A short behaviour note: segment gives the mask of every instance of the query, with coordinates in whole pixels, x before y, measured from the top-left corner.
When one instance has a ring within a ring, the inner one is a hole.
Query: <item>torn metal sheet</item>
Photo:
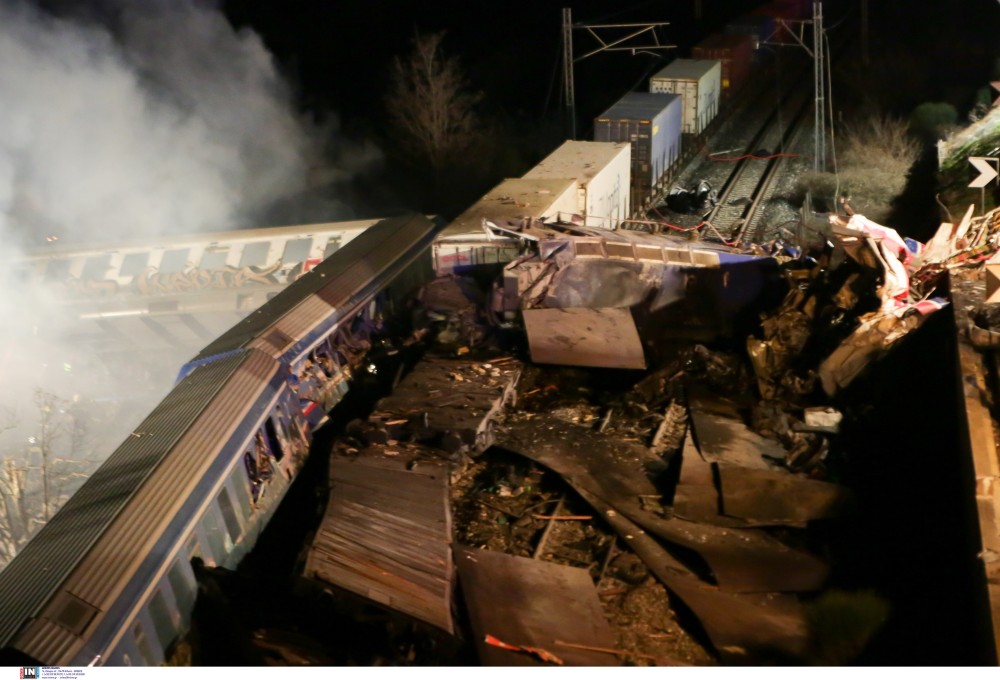
[[[807,645],[808,633],[803,608],[794,596],[777,593],[762,594],[722,592],[701,580],[632,521],[599,497],[586,491],[580,491],[582,497],[600,513],[659,580],[688,606],[701,623],[713,645],[724,661],[735,663],[789,661],[802,654]]]
[[[588,309],[575,308],[571,309],[526,309],[523,313],[532,359],[534,363],[629,369],[644,369],[646,365],[641,341],[630,311],[626,308]]]
[[[486,666],[546,665],[535,655],[511,650],[484,642],[488,634],[512,646],[544,650],[557,657],[566,665],[587,666],[621,665],[614,655],[582,649],[578,646],[615,648],[615,636],[604,616],[595,586],[587,570],[496,552],[457,546],[455,556],[460,582],[480,660]],[[559,645],[559,641],[573,643],[574,647]]]
[[[681,454],[680,473],[673,500],[673,509],[675,516],[692,521],[710,523],[719,516],[719,494],[715,484],[714,474],[710,463],[706,462],[697,452],[689,429],[686,435]]]
[[[787,452],[781,444],[757,434],[749,429],[741,420],[709,412],[693,401],[690,408],[693,434],[699,450],[704,458],[710,462],[728,463],[749,468],[768,470],[776,467],[769,460],[784,460]]]
[[[763,532],[726,528],[674,518],[666,519],[648,510],[642,502],[642,497],[657,497],[661,492],[650,479],[663,471],[664,463],[644,447],[549,417],[541,417],[526,423],[505,427],[498,437],[499,444],[555,471],[577,490],[585,490],[603,499],[646,530],[673,544],[689,549],[701,557],[710,569],[721,589],[745,592],[809,591],[819,589],[827,578],[828,567],[815,556],[785,545]]]
[[[435,359],[427,359],[417,364],[413,371],[402,380],[392,394],[380,400],[368,422],[382,433],[383,442],[392,439],[400,439],[405,434],[419,441],[430,441],[450,451],[465,449],[479,454],[493,443],[493,423],[504,407],[516,399],[515,388],[523,367],[520,362],[507,360],[496,364],[488,362]]]
[[[720,496],[712,464],[703,459],[695,446],[689,430],[682,450],[680,475],[673,499],[673,512],[676,517],[694,522],[702,522],[722,527],[746,528],[756,524],[737,517],[727,516],[721,512]]]
[[[771,471],[752,469],[728,465],[717,465],[721,494],[721,509],[724,514],[759,522],[776,523],[798,523],[841,516],[851,511],[853,504],[853,495],[841,485],[805,478],[786,471]]]
[[[330,463],[330,495],[324,517],[308,551],[304,573],[306,578],[336,586],[451,633],[454,629],[451,607],[453,580],[448,466],[413,444],[372,448],[355,459],[333,454]]]

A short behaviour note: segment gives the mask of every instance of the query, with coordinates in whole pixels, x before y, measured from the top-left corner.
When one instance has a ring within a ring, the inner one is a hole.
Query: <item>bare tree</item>
[[[470,92],[461,66],[456,58],[444,55],[441,46],[444,33],[417,34],[413,41],[413,50],[405,59],[397,58],[394,65],[390,91],[387,101],[389,114],[399,133],[404,147],[415,159],[427,161],[437,179],[448,166],[462,164],[462,154],[468,152],[475,144],[481,133],[481,125],[474,109],[482,97],[477,93]]]
[[[98,465],[99,461],[87,455],[92,453],[88,429],[91,419],[86,412],[86,403],[69,403],[51,393],[38,389],[33,400],[37,409],[37,422],[24,423],[12,409],[0,409],[0,501],[0,568],[9,562],[39,528],[43,526]],[[69,446],[69,458],[58,455]],[[33,433],[25,439],[24,429]]]

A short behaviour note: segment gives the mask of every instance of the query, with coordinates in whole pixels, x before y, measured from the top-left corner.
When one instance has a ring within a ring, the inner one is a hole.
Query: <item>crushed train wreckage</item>
[[[857,215],[831,218],[828,238],[808,252],[779,243],[736,250],[722,245],[631,231],[609,231],[568,224],[485,224],[483,239],[463,235],[449,242],[451,256],[422,296],[432,341],[425,356],[364,422],[355,422],[333,446],[329,466],[330,503],[308,551],[303,577],[327,593],[345,592],[403,616],[419,628],[472,644],[481,664],[520,665],[689,664],[851,661],[827,652],[811,613],[827,585],[830,566],[809,540],[811,527],[859,512],[851,491],[826,475],[826,461],[843,417],[830,400],[946,303],[937,288],[942,271],[970,264],[970,216],[924,246]],[[474,273],[483,263],[500,273],[488,289]],[[514,358],[524,342],[533,364]],[[859,632],[858,650],[875,630]]]

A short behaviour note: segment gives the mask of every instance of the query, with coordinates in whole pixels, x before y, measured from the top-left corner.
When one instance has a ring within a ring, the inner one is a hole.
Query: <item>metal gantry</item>
[[[827,63],[826,44],[823,26],[822,3],[816,0],[813,4],[813,17],[807,20],[793,20],[777,19],[774,31],[760,41],[762,45],[779,46],[797,45],[805,50],[814,61],[814,170],[821,172],[826,171],[826,127],[827,123],[826,106],[826,73]],[[805,38],[805,29],[808,25],[812,27],[812,46],[807,44]],[[785,37],[790,37],[794,42],[774,40],[779,35]]]
[[[649,22],[602,24],[572,24],[572,8],[563,8],[562,20],[564,75],[564,97],[570,120],[570,139],[576,139],[575,97],[574,84],[574,64],[602,52],[629,52],[633,55],[642,52],[647,53],[676,48],[676,45],[661,44],[656,29],[660,27],[669,25],[669,22]],[[598,43],[598,47],[574,58],[572,34],[574,29],[587,31]],[[617,37],[603,37],[598,33],[609,30],[616,31]],[[633,44],[640,37],[652,40],[652,44]],[[621,35],[622,29],[626,29],[625,35]]]

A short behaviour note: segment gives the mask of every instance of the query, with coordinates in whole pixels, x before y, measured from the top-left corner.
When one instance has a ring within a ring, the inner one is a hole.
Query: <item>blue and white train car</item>
[[[429,244],[439,228],[421,215],[381,221],[203,350],[183,371],[179,383],[0,574],[0,649],[7,662],[16,665],[156,665],[164,662],[172,645],[188,630],[197,590],[191,559],[198,556],[207,564],[233,568],[252,547],[305,460],[315,424],[346,390],[346,381],[389,307],[430,272]]]

